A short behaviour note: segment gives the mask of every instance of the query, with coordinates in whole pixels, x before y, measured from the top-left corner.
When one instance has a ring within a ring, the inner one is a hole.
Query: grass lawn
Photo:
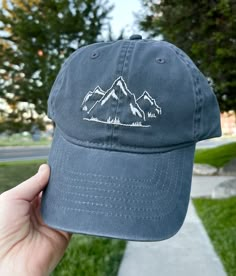
[[[113,239],[100,238],[83,235],[73,235],[70,245],[60,263],[52,274],[52,276],[82,275],[89,276],[116,276],[118,269],[125,247],[126,242]],[[194,204],[199,215],[211,239],[216,251],[221,259],[229,276],[236,276],[236,197],[233,198],[220,200],[206,199],[201,198],[197,199],[193,199]],[[40,164],[45,161],[36,161],[0,163],[0,193],[12,187],[30,176],[36,172]],[[195,154],[195,163],[205,163],[220,167],[232,159],[236,157],[236,143],[233,143],[210,149],[197,150]]]
[[[203,223],[216,251],[220,257],[229,276],[236,276],[236,197],[225,199],[207,199],[203,198],[193,199],[194,204],[196,208],[197,212]],[[212,165],[217,167],[221,167],[232,159],[236,157],[236,143],[232,143],[220,146],[216,148],[211,149],[207,149],[197,150],[195,154],[195,163],[204,163]]]
[[[194,204],[196,208],[197,212],[201,219],[206,229],[216,251],[220,257],[224,266],[228,276],[236,276],[236,197],[226,199],[205,199],[201,198],[197,199],[193,199]]]
[[[125,241],[122,241],[113,239],[101,238],[83,235],[73,235],[69,246],[63,258],[51,276],[70,276],[74,275],[95,276],[116,276],[118,271],[119,265],[126,245]],[[24,161],[4,163],[0,163],[0,193],[16,185],[34,174],[37,170],[40,164],[45,162],[41,160],[39,161]]]
[[[41,161],[36,160],[38,161],[21,161],[9,162],[3,163],[5,162],[0,162],[0,193],[1,193],[6,190],[7,190],[23,181],[29,177],[36,173],[40,165],[46,162],[45,160],[39,160]]]
[[[236,143],[232,143],[224,145],[215,148],[209,149],[202,149],[196,150],[194,163],[204,163],[212,165],[218,168],[222,167],[225,164],[231,160],[231,159],[236,158]]]
[[[121,259],[122,258],[125,246],[125,242],[113,239],[102,238],[94,237],[83,235],[74,235],[64,256],[60,263],[52,274],[51,276],[71,276],[73,275],[78,276],[82,275],[89,276],[116,276],[117,274]]]

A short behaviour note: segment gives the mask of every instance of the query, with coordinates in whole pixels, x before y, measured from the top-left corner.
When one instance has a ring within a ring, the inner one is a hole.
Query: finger
[[[41,191],[39,195],[40,200],[42,197],[43,192]]]
[[[55,230],[58,232],[68,241],[66,242],[69,242],[72,236],[72,233],[59,230]]]
[[[31,204],[33,204],[34,205],[36,201],[37,203],[35,206],[37,205],[37,207],[40,202],[41,202],[43,191],[40,192],[40,193],[36,195],[36,197],[32,200]]]
[[[50,169],[48,165],[44,164],[42,165],[41,165],[37,173],[33,176],[15,187],[7,192],[9,197],[16,199],[19,199],[28,201],[32,201],[35,197],[37,195],[43,190],[46,185],[47,185],[50,173]]]
[[[31,204],[32,208],[37,209],[39,205],[40,199],[38,194],[32,201]]]

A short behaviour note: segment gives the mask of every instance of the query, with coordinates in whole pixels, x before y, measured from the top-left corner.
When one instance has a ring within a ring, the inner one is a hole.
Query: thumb
[[[47,184],[49,179],[50,171],[50,167],[46,164],[42,164],[44,165],[41,165],[37,173],[33,176],[15,187],[7,192],[9,197],[16,199],[19,199],[28,201],[32,201],[44,188]]]

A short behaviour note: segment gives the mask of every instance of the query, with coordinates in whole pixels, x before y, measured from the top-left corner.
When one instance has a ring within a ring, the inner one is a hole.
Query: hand
[[[29,276],[36,276],[49,275],[53,270],[62,257],[67,247],[71,237],[71,234],[65,232],[52,229],[43,223],[40,213],[40,208],[42,192],[48,181],[50,172],[48,165],[41,165],[37,174],[10,190],[5,192],[0,195],[0,275],[9,276],[16,275]]]

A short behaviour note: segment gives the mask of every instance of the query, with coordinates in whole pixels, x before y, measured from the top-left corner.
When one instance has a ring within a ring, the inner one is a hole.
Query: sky
[[[137,26],[135,26],[135,17],[133,13],[136,12],[136,13],[141,11],[142,9],[141,0],[110,0],[109,3],[116,5],[110,15],[112,17],[113,17],[111,21],[112,30],[114,34],[115,38],[119,36],[120,33],[122,28],[126,29],[125,30],[125,36],[129,36],[133,34],[134,33],[138,33],[142,34],[143,33],[139,31]]]
[[[114,8],[110,14],[111,18],[111,21],[112,31],[114,35],[114,39],[118,37],[123,27],[125,37],[131,35],[135,33],[144,34],[143,32],[139,31],[137,24],[135,24],[136,19],[135,18],[134,12],[138,13],[138,12],[142,11],[142,9],[141,0],[109,0],[109,3],[114,5]],[[0,0],[0,8],[2,4],[2,1]]]

